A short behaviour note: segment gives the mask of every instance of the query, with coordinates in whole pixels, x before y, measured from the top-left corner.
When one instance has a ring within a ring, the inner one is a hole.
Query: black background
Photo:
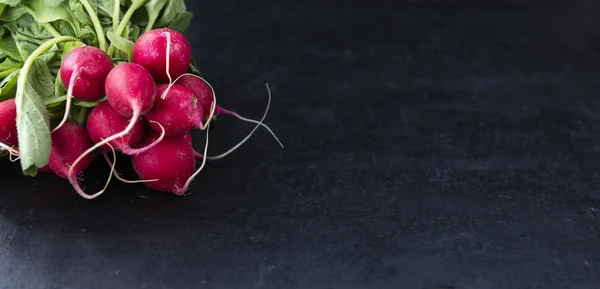
[[[600,288],[600,112],[599,5],[592,1],[231,1],[187,1],[195,16],[188,35],[201,71],[215,87],[220,104],[251,118],[260,118],[267,100],[264,80],[272,86],[274,100],[267,121],[287,147],[283,149],[262,129],[248,143],[226,159],[210,164],[195,182],[188,197],[178,197],[148,190],[142,185],[126,185],[113,182],[105,195],[91,202],[76,195],[66,181],[53,176],[23,177],[18,167],[4,160],[0,164],[0,288],[386,288],[460,289],[575,288]],[[222,152],[242,138],[252,126],[223,115],[211,137],[211,153]],[[99,158],[83,177],[88,191],[100,188],[107,176],[108,168]],[[128,177],[134,177],[124,157],[120,163]],[[196,146],[201,149],[203,137],[197,132]]]

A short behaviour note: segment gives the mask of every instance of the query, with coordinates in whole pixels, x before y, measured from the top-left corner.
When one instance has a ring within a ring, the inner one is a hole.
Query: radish
[[[83,196],[87,196],[83,191],[75,177],[80,173],[86,170],[96,156],[92,154],[86,154],[83,156],[84,152],[94,144],[88,135],[86,128],[82,125],[68,121],[59,129],[52,133],[51,138],[51,151],[48,166],[43,168],[45,172],[48,168],[58,176],[69,180],[76,192]],[[101,193],[106,189],[111,178],[110,177]]]
[[[113,68],[112,59],[102,50],[92,46],[81,46],[70,51],[63,60],[60,69],[60,77],[63,84],[67,89],[67,99],[64,117],[59,124],[55,127],[53,131],[57,131],[67,120],[71,105],[72,97],[85,101],[96,101],[105,96],[105,82],[109,73]]]
[[[51,152],[48,164],[49,168],[57,175],[67,179],[69,174],[77,174],[85,170],[93,160],[95,156],[90,153],[86,156],[75,165],[73,161],[94,144],[93,143],[89,136],[85,126],[70,121],[66,121],[63,126],[51,135]],[[75,182],[74,186],[78,186],[76,182]]]
[[[156,86],[149,72],[140,65],[132,63],[121,63],[111,70],[106,79],[105,87],[107,100],[111,107],[121,116],[130,118],[129,122],[125,128],[121,131],[108,137],[97,143],[79,156],[74,162],[74,165],[88,154],[101,147],[108,145],[112,147],[110,143],[118,139],[126,137],[135,128],[137,121],[151,109],[155,100],[156,90]],[[93,195],[88,195],[84,193],[79,193],[84,197],[90,199],[97,197],[102,193],[102,191]],[[144,149],[148,149],[160,143],[160,139],[150,144]],[[69,175],[70,181],[73,182],[71,173]],[[165,136],[163,132],[160,136]]]
[[[16,110],[16,103],[14,99],[11,99],[0,102],[0,151],[8,151],[12,157],[14,155],[18,156],[19,154],[18,150],[13,147],[18,145],[17,129],[16,124],[17,111]]]
[[[196,95],[204,116],[210,116],[210,105],[215,99],[213,90],[208,83],[202,78],[192,74],[184,74],[174,82],[188,88]],[[222,114],[231,115],[241,120],[262,126],[269,131],[282,148],[284,147],[275,134],[268,126],[261,122],[243,117],[235,112],[216,106],[215,109],[214,115]],[[203,121],[208,121],[206,117]]]
[[[141,35],[136,41],[133,47],[133,62],[139,64],[148,70],[156,81],[160,83],[171,83],[173,78],[176,78],[187,72],[191,63],[192,54],[190,45],[187,39],[179,32],[166,28],[160,28],[151,30]]]
[[[147,151],[131,157],[134,169],[138,176],[142,179],[152,179],[156,181],[146,183],[147,186],[155,190],[171,192],[177,195],[183,195],[189,186],[186,182],[194,173],[195,162],[190,133],[184,135],[175,137],[165,137],[158,145]],[[155,131],[147,134],[139,145],[146,145],[153,142],[159,136]]]
[[[162,95],[168,88],[167,96],[165,99],[158,97],[152,110],[147,113],[145,117],[150,127],[157,131],[161,128],[160,125],[164,126],[166,136],[179,136],[189,133],[195,127],[202,128],[202,109],[198,107],[198,101],[194,93],[185,87],[177,84],[171,86],[164,84],[157,87],[157,95]]]
[[[87,120],[87,130],[93,142],[98,143],[126,129],[130,120],[117,113],[106,100],[96,106],[90,113]],[[148,147],[140,149],[133,149],[132,146],[138,143],[144,135],[144,122],[140,117],[135,123],[130,132],[123,137],[114,140],[110,142],[110,145],[125,154],[130,155],[137,154],[148,148]],[[108,144],[102,148],[105,149],[109,149]],[[159,125],[156,125],[157,129],[160,129]],[[157,141],[161,141],[160,137]]]

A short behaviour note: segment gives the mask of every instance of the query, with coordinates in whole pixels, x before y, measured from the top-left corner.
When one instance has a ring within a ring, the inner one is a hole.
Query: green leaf
[[[4,57],[4,59],[0,64],[0,71],[2,71],[15,68],[19,68],[21,67],[21,63],[19,61],[15,61],[15,60],[9,57]]]
[[[36,22],[41,23],[48,23],[56,21],[61,20],[65,21],[70,24],[75,32],[78,33],[79,29],[79,23],[76,19],[72,11],[67,8],[67,3],[63,3],[65,0],[31,0],[23,6],[31,16],[32,15]],[[48,7],[48,4],[44,4],[49,1],[54,6]]]
[[[167,27],[172,21],[176,19],[178,15],[187,11],[187,9],[184,0],[170,0],[164,10],[161,16],[158,21],[154,27]]]
[[[3,79],[0,83],[0,101],[3,101],[7,99],[14,98],[16,90],[17,81],[20,70],[18,70],[13,72]]]
[[[14,7],[15,6],[20,5],[22,1],[20,0],[0,0],[0,3],[10,6]]]
[[[11,58],[16,60],[20,60],[22,59],[18,49],[15,41],[12,35],[8,34],[2,38],[2,40],[0,43],[0,51],[7,55]]]
[[[90,102],[91,101],[87,101],[77,100],[73,101],[73,105],[86,108],[91,108],[96,106],[101,103],[107,99],[106,96],[96,101]]]
[[[0,16],[2,14],[6,6],[5,4],[0,4]]]
[[[36,176],[38,168],[45,166],[48,162],[51,148],[49,115],[40,96],[29,83],[25,83],[24,88],[22,93],[17,92],[18,113],[17,120],[17,129],[19,137],[19,147],[21,154],[21,165],[25,175]]]
[[[191,12],[185,12],[180,14],[169,24],[168,28],[180,32],[180,33],[184,33],[186,29],[187,29],[191,22],[193,15]]]
[[[132,52],[134,44],[133,42],[125,38],[121,37],[117,35],[111,31],[108,31],[107,34],[108,39],[110,40],[111,44],[115,46],[116,48],[125,53],[130,61],[132,60]]]
[[[149,0],[149,2],[145,4],[145,8],[148,16],[148,22],[146,27],[146,31],[148,31],[152,29],[155,23],[159,16],[161,11],[167,2],[167,0]]]
[[[37,169],[47,165],[49,159],[51,143],[50,134],[50,125],[49,114],[44,105],[43,99],[27,80],[30,80],[29,73],[39,56],[52,48],[59,43],[78,40],[73,37],[68,37],[64,36],[55,38],[46,42],[33,51],[26,60],[21,70],[17,80],[17,87],[15,95],[15,99],[17,107],[17,132],[19,136],[20,161],[22,170],[25,175],[34,176],[37,174]]]
[[[20,7],[5,7],[4,10],[0,16],[0,21],[8,22],[12,22],[15,21],[20,18],[27,13],[26,11],[23,7],[19,6]]]
[[[78,41],[70,41],[72,42],[67,42],[64,44],[63,51],[61,58],[62,59],[64,59],[70,52],[76,48],[80,47],[85,45],[85,43]]]
[[[54,79],[51,74],[46,63],[43,59],[37,59],[34,63],[31,68],[29,72],[28,80],[28,84],[38,93],[40,97],[45,98],[50,98],[54,96]]]
[[[57,7],[64,3],[66,1],[64,0],[42,0],[43,4],[48,7],[52,8]]]

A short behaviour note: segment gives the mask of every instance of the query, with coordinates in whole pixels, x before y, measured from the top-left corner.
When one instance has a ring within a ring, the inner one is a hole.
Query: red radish
[[[163,83],[171,83],[172,79],[176,78],[188,71],[191,61],[192,54],[190,45],[187,39],[180,32],[166,28],[160,28],[151,30],[141,35],[135,43],[133,49],[133,62],[141,65],[151,73],[156,82]]]
[[[141,154],[132,156],[133,167],[140,179],[156,180],[144,183],[149,187],[156,190],[171,192],[177,195],[183,195],[187,189],[186,181],[194,174],[195,161],[190,134],[185,135],[174,137],[166,137],[157,145],[151,149]],[[147,134],[139,144],[143,146],[153,142],[159,136],[155,131]]]
[[[152,77],[148,71],[139,64],[131,63],[123,63],[116,66],[109,74],[105,83],[105,88],[108,102],[118,113],[125,117],[132,117],[136,120],[150,111],[154,104],[156,92],[156,86]]]
[[[86,101],[96,101],[105,96],[105,82],[109,73],[113,68],[113,64],[111,58],[101,49],[91,46],[82,46],[74,49],[66,55],[61,65],[60,72],[60,77],[63,84],[67,89],[67,98],[65,114],[62,120],[53,131],[58,130],[67,120],[71,105],[72,97]]]
[[[107,77],[105,85],[107,100],[111,107],[119,114],[125,117],[130,117],[128,125],[121,131],[108,137],[97,143],[79,156],[79,158],[73,163],[75,164],[84,157],[95,150],[108,144],[118,139],[125,137],[135,128],[137,121],[151,109],[154,103],[156,91],[156,86],[149,72],[140,65],[132,63],[122,63],[113,68]],[[100,192],[93,195],[80,194],[84,197],[90,199],[98,196],[102,193]],[[157,141],[149,145],[148,149],[160,142],[160,138]],[[160,136],[164,136],[163,132]]]
[[[78,182],[76,176],[86,170],[95,157],[95,154],[86,154],[82,159],[81,157],[87,149],[91,147],[93,143],[88,135],[86,128],[82,125],[68,121],[61,128],[52,133],[51,138],[52,143],[50,156],[48,166],[57,176],[68,179],[75,190],[83,197],[87,196],[83,191]],[[110,176],[107,184],[110,182]],[[105,187],[100,193],[104,191]]]
[[[88,116],[87,123],[87,130],[93,142],[98,143],[105,139],[122,131],[128,126],[130,120],[120,115],[110,106],[108,102],[104,101],[95,107]],[[134,149],[131,147],[138,143],[144,135],[144,122],[140,117],[134,125],[130,132],[123,137],[114,140],[110,142],[110,145],[125,154],[130,155],[136,154],[144,150]],[[105,149],[109,149],[108,144],[102,148]],[[157,130],[160,129],[157,125]]]
[[[197,99],[193,92],[183,86],[175,84],[170,87],[166,84],[157,86],[157,95],[162,95],[168,88],[167,97],[164,99],[158,97],[152,110],[147,113],[145,117],[150,127],[156,131],[160,131],[159,124],[164,126],[166,136],[180,136],[188,133],[192,131],[194,127],[202,128],[202,109],[199,108]]]
[[[8,147],[9,148],[18,145],[17,129],[16,124],[17,111],[16,110],[16,103],[14,99],[11,99],[0,102],[0,142],[4,145],[2,148]]]
[[[207,121],[211,111],[211,103],[215,101],[214,93],[213,90],[208,83],[202,78],[192,74],[184,74],[177,79],[175,83],[188,88],[196,95],[204,116],[203,121]],[[224,114],[227,115],[231,115],[241,120],[263,126],[264,128],[268,130],[282,148],[283,145],[274,133],[268,126],[261,122],[243,117],[235,112],[216,106],[215,108],[214,115]]]
[[[68,121],[58,130],[51,134],[51,152],[48,164],[49,168],[60,177],[64,178],[68,178],[70,167],[72,167],[72,174],[77,174],[85,170],[93,160],[95,156],[93,154],[89,154],[75,165],[71,166],[74,164],[74,160],[93,145],[86,129],[83,125]]]

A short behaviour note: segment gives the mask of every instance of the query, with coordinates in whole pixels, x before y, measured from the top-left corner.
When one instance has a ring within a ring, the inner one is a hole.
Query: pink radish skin
[[[82,125],[72,122],[66,122],[62,127],[51,135],[51,141],[52,141],[50,158],[48,164],[49,168],[57,175],[63,178],[68,178],[70,168],[74,161],[84,152],[94,144],[89,137],[86,128]],[[90,154],[75,165],[71,173],[75,175],[85,170],[93,160],[96,155]],[[73,185],[78,187],[79,185],[75,182]]]
[[[87,130],[93,142],[98,143],[107,138],[124,130],[129,123],[129,119],[124,117],[119,114],[110,106],[108,102],[104,101],[95,107],[88,116],[87,123]],[[144,122],[140,117],[136,122],[130,132],[125,136],[110,142],[111,146],[127,155],[137,154],[139,150],[133,149],[132,146],[138,143],[144,135]],[[102,149],[109,149],[109,145],[105,145]]]
[[[108,74],[114,66],[111,59],[105,52],[98,48],[91,46],[83,46],[74,49],[66,55],[61,65],[60,74],[63,85],[68,88],[73,84],[72,94],[75,98],[86,101],[97,101],[105,95],[104,85]],[[77,75],[74,80],[72,77],[74,73]]]
[[[195,162],[190,133],[185,135],[176,137],[166,137],[157,145],[151,149],[143,153],[131,157],[134,169],[140,179],[151,180],[157,180],[152,182],[145,182],[147,186],[155,190],[170,192],[180,196],[186,191],[181,189],[186,188],[186,181],[194,174]],[[158,137],[157,133],[153,132],[147,134],[139,144],[143,146],[154,141]]]
[[[111,107],[119,114],[130,119],[126,127],[121,131],[108,137],[97,143],[82,154],[74,163],[75,164],[88,154],[116,140],[127,136],[134,128],[141,117],[151,110],[154,103],[156,92],[156,86],[149,72],[140,65],[132,63],[122,63],[113,68],[107,77],[105,85],[107,100]],[[155,141],[144,148],[138,149],[141,151],[148,150],[160,143],[164,135],[164,131]],[[92,195],[89,195],[83,192],[78,192],[83,197],[87,199],[92,199],[97,197],[105,191],[103,190]],[[70,181],[75,182],[72,178],[72,174],[69,174]]]
[[[162,95],[168,89],[165,99],[157,97],[153,109],[147,113],[145,117],[149,126],[157,132],[162,131],[158,124],[164,126],[166,136],[179,136],[187,134],[192,131],[195,127],[200,128],[202,125],[202,109],[199,109],[197,99],[192,91],[183,86],[175,84],[170,87],[166,84],[157,86],[157,95]]]
[[[16,124],[17,113],[16,108],[16,104],[14,99],[11,99],[0,102],[0,142],[9,147],[18,145],[17,129]]]
[[[204,80],[192,74],[185,74],[178,79],[176,83],[188,88],[196,95],[204,116],[203,121],[207,121],[207,119],[210,115],[211,107],[214,97],[212,90]],[[215,105],[214,115],[224,114],[233,116],[243,121],[256,124],[261,126],[268,130],[270,134],[274,137],[281,147],[284,147],[275,134],[268,126],[261,122],[243,117],[232,111]]]
[[[148,71],[143,67],[134,63],[122,63],[114,68],[108,75],[105,85],[107,99],[112,108],[116,110],[121,115],[129,118],[133,117],[136,119],[146,114],[153,106],[156,95],[156,86],[152,77]]]
[[[105,52],[98,48],[91,46],[83,46],[74,49],[66,55],[61,65],[60,72],[61,81],[67,89],[67,97],[65,113],[60,123],[54,128],[53,132],[58,130],[67,121],[72,101],[72,97],[86,101],[96,101],[102,98],[105,94],[105,90],[104,86],[107,76],[113,67],[112,60]]]
[[[151,30],[141,35],[135,43],[133,49],[133,62],[141,65],[147,69],[152,75],[156,82],[163,83],[169,83],[174,79],[187,72],[191,62],[192,53],[190,45],[187,39],[179,32],[166,28],[160,28]]]
[[[16,161],[12,156],[19,156],[19,152],[16,147],[18,144],[18,139],[16,123],[17,113],[16,108],[16,104],[14,99],[11,99],[0,102],[0,152],[4,151],[8,151],[11,157],[11,161]]]

